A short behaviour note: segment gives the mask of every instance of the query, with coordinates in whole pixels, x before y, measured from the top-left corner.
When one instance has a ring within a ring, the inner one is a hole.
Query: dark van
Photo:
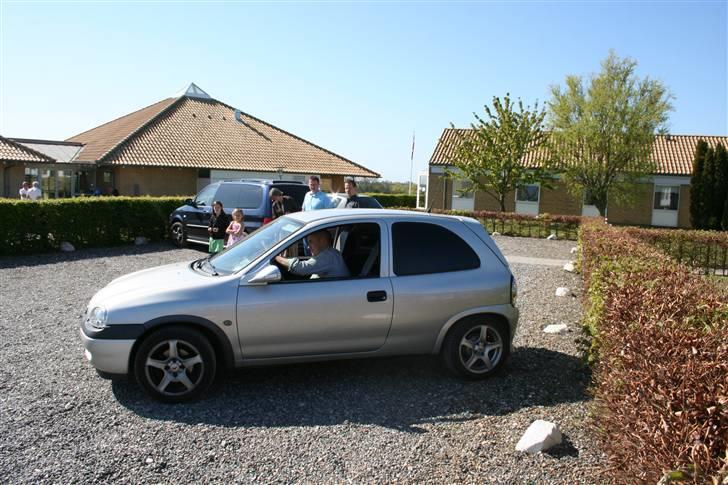
[[[170,216],[170,236],[175,245],[182,246],[189,242],[207,245],[209,241],[209,235],[207,230],[212,211],[212,205],[215,200],[221,200],[226,214],[231,214],[236,207],[244,211],[246,232],[251,232],[268,222],[272,216],[269,194],[270,189],[274,187],[280,189],[284,194],[293,198],[300,208],[306,193],[310,190],[303,182],[276,180],[250,180],[246,179],[238,181],[226,181],[214,183],[207,186],[198,193],[194,199],[188,199],[183,206],[176,209]]]

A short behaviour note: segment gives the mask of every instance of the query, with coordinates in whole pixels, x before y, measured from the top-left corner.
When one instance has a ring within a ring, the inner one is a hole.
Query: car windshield
[[[258,257],[284,239],[301,228],[305,224],[286,217],[281,217],[269,224],[263,226],[239,242],[227,249],[211,257],[209,261],[213,273],[228,274],[241,270]]]

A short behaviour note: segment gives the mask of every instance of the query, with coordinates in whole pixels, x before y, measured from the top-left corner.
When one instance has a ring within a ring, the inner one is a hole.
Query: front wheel
[[[175,246],[180,247],[184,247],[185,243],[185,239],[184,226],[181,221],[177,221],[172,224],[170,231],[170,236],[172,241]]]
[[[510,353],[510,344],[506,327],[503,323],[492,318],[479,316],[467,319],[457,324],[448,334],[443,344],[443,357],[446,365],[454,374],[473,380],[478,380],[487,378],[499,372],[505,363]]]
[[[197,331],[179,326],[175,326],[162,329],[152,334],[143,341],[136,354],[134,361],[134,374],[137,381],[146,392],[155,399],[165,402],[172,403],[188,401],[199,397],[213,382],[216,372],[216,360],[214,350],[207,339]]]

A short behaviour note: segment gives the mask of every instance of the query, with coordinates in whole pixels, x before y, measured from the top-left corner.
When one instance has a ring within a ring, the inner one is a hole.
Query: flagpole
[[[411,195],[412,182],[413,168],[414,150],[415,148],[415,132],[413,129],[413,137],[411,153],[411,163],[409,180],[408,187],[408,195]]]

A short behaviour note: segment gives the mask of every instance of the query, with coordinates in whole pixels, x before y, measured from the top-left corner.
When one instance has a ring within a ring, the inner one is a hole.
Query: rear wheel
[[[485,379],[499,372],[505,363],[510,353],[510,344],[506,327],[502,322],[491,317],[477,316],[464,320],[457,324],[448,334],[443,344],[443,358],[447,367],[455,374],[473,380]]]
[[[161,330],[152,334],[143,341],[136,354],[134,361],[134,374],[137,381],[148,394],[161,401],[172,403],[188,401],[199,397],[213,382],[216,372],[216,360],[214,350],[207,339],[197,331],[183,327],[173,326]]]
[[[185,247],[185,235],[184,226],[181,221],[177,221],[172,224],[170,231],[170,236],[172,241],[175,246],[180,247]]]

